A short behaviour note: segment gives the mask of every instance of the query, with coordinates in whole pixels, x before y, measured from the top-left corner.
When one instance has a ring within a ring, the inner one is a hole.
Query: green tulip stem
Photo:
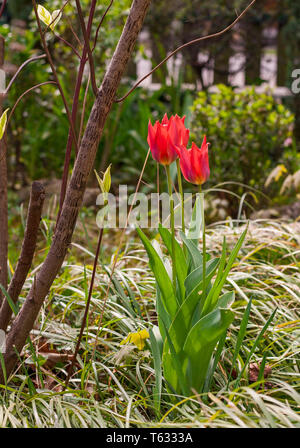
[[[202,187],[200,184],[199,189],[200,194],[201,212],[202,232],[203,255],[203,280],[202,299],[202,303],[204,304],[206,288],[206,243],[205,226],[204,205],[204,194],[202,191]]]
[[[157,205],[158,215],[158,223],[161,223],[160,218],[160,201],[159,197],[160,191],[160,180],[159,171],[160,165],[157,161],[157,185],[158,201]]]
[[[185,233],[185,227],[184,208],[184,196],[182,184],[182,180],[180,167],[180,163],[179,159],[176,159],[177,172],[178,184],[179,191],[181,198],[181,210],[182,228],[182,232]]]
[[[168,185],[168,190],[170,201],[170,219],[171,223],[172,243],[172,279],[173,283],[174,293],[176,293],[176,268],[175,247],[175,232],[174,211],[174,202],[172,194],[172,184],[169,165],[166,165],[166,170]]]

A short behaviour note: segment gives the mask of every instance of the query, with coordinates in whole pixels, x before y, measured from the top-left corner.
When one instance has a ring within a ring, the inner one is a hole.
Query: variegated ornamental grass
[[[129,236],[118,261],[113,283],[104,312],[102,326],[98,330],[111,260],[105,256],[112,241],[112,234],[104,236],[104,263],[98,266],[91,307],[92,312],[83,338],[80,369],[71,379],[70,388],[63,394],[60,387],[65,375],[65,364],[58,364],[49,370],[41,364],[44,357],[40,355],[38,368],[30,367],[30,349],[28,344],[24,353],[22,367],[18,370],[13,382],[1,396],[0,427],[135,427],[182,427],[294,427],[300,425],[299,406],[299,316],[300,282],[299,265],[300,223],[285,224],[278,222],[250,222],[244,244],[224,286],[223,292],[234,291],[236,298],[232,306],[235,317],[226,338],[208,395],[177,396],[175,401],[169,391],[163,374],[160,394],[161,404],[159,414],[155,410],[155,371],[148,338],[143,351],[133,344],[120,344],[131,333],[152,329],[157,323],[155,312],[155,282],[143,245]],[[74,243],[69,257],[53,287],[52,292],[40,315],[41,330],[34,330],[33,345],[35,349],[42,338],[47,338],[59,352],[73,352],[86,302],[86,291],[90,281],[93,252],[92,240],[89,248]],[[241,222],[228,221],[207,228],[207,252],[213,258],[220,254],[225,235],[230,253],[243,229]],[[243,316],[252,296],[252,306],[241,350],[236,361],[236,375],[230,379],[230,372]],[[272,370],[271,375],[258,383],[249,383],[249,363],[260,363],[264,357]],[[277,314],[252,354],[247,367],[245,364],[254,342],[276,307]],[[94,230],[94,223],[81,220],[76,239],[84,241],[84,227],[92,234]],[[50,220],[44,219],[45,239],[51,234]],[[34,276],[34,270],[25,285],[28,291]],[[243,374],[237,385],[236,376],[243,370]],[[95,340],[98,348],[93,356]],[[93,362],[89,363],[92,354]]]

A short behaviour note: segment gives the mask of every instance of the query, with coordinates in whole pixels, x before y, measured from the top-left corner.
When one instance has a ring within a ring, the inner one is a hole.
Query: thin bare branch
[[[17,106],[24,96],[25,96],[32,91],[44,85],[52,84],[56,85],[58,84],[54,81],[47,81],[33,86],[21,94],[19,98],[17,100],[9,114],[7,121],[7,126],[10,121],[13,114]]]
[[[17,71],[13,76],[8,85],[5,91],[5,93],[6,95],[9,91],[12,85],[20,73],[23,69],[25,67],[30,63],[35,61],[37,60],[44,59],[46,56],[46,54],[41,54],[43,55],[36,56],[31,58],[27,60],[19,67]]]
[[[103,227],[100,231],[98,241],[94,262],[91,280],[88,297],[85,308],[84,316],[83,317],[79,335],[77,341],[72,361],[68,369],[67,379],[65,380],[64,390],[67,388],[72,372],[79,350],[84,330],[87,320],[88,313],[89,311],[94,284],[98,261],[102,241],[103,233]]]
[[[7,289],[8,273],[8,205],[7,182],[7,137],[5,132],[0,142],[0,282],[5,289]],[[3,36],[0,36],[0,68],[3,70],[5,54],[5,40]],[[3,110],[3,104],[5,95],[1,94],[0,97],[0,113],[2,116]],[[0,290],[0,305],[1,305],[3,298],[2,292]]]
[[[80,145],[82,134],[85,114],[87,99],[88,92],[90,84],[90,72],[89,74],[84,95],[84,97],[82,107],[81,117],[80,121],[80,125],[78,139]]]
[[[54,32],[55,37],[61,41],[72,50],[75,55],[80,59],[81,59],[81,57],[79,53],[73,45],[58,34]]]
[[[85,48],[87,52],[89,62],[91,77],[91,83],[94,95],[97,96],[99,90],[97,86],[95,73],[95,69],[93,57],[91,50],[89,41],[89,37],[86,26],[84,20],[83,14],[80,2],[80,0],[76,0],[76,4],[78,13],[79,20],[83,35],[85,44]]]
[[[91,49],[92,53],[93,53],[95,49],[97,43],[98,37],[99,32],[105,18],[112,5],[114,0],[111,0],[110,3],[106,9],[97,28],[94,40],[94,44],[92,50]]]
[[[79,98],[83,77],[84,69],[87,61],[86,56],[88,51],[85,44],[82,51],[82,55],[78,71],[74,93],[73,97],[72,108],[72,120],[75,127],[77,115],[78,110]],[[59,222],[60,215],[66,192],[68,177],[71,155],[73,141],[71,129],[70,127],[69,131],[66,149],[63,174],[60,195],[60,201],[59,210],[56,222]],[[89,39],[90,37],[92,26],[93,20],[95,12],[97,0],[92,0],[87,27],[87,35]],[[78,140],[78,145],[80,140],[81,131],[80,129]],[[77,156],[77,149],[76,154]]]
[[[80,49],[82,49],[84,45],[81,41],[79,37],[74,29],[71,21],[67,15],[66,17],[66,21],[67,21],[71,31],[78,44]]]
[[[185,48],[189,46],[200,42],[206,40],[214,38],[219,37],[227,32],[233,28],[241,19],[254,4],[257,0],[253,0],[243,11],[231,24],[221,31],[213,34],[197,38],[182,45],[173,51],[166,57],[155,67],[147,74],[140,79],[124,96],[120,98],[115,100],[116,103],[121,102],[125,100],[141,83],[155,72],[159,68],[164,64],[172,57],[180,51]]]

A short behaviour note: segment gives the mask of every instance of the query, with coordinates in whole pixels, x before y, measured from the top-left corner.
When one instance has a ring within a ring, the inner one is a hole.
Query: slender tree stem
[[[79,20],[85,43],[85,47],[84,47],[87,53],[90,67],[91,81],[92,86],[95,97],[98,95],[99,90],[97,86],[95,73],[95,69],[93,57],[91,50],[89,41],[90,35],[86,27],[80,2],[80,0],[76,0],[76,4],[78,15]]]
[[[182,184],[182,180],[180,166],[180,162],[178,158],[176,161],[177,170],[178,186],[181,198],[181,212],[182,228],[182,232],[185,233],[185,227],[184,208],[184,196]]]
[[[105,18],[112,5],[114,0],[111,0],[110,3],[106,9],[98,25],[95,36],[94,41],[94,43],[91,52],[93,53],[95,49],[97,43],[98,37],[99,32]]]
[[[7,151],[6,130],[0,143],[0,284],[7,290],[8,274],[7,262],[8,260],[8,213],[7,190]],[[0,36],[0,67],[3,68],[4,62],[5,44],[5,40],[3,36]],[[3,109],[3,103],[6,95],[0,94],[0,116],[2,115]],[[0,290],[0,306],[3,299],[3,295]]]
[[[103,228],[101,228],[99,235],[96,253],[95,256],[93,268],[91,281],[88,296],[87,302],[85,308],[85,312],[82,321],[80,332],[78,337],[77,342],[72,361],[69,367],[66,381],[64,387],[65,390],[69,383],[72,372],[79,350],[84,330],[87,320],[88,313],[89,311],[92,294],[97,267],[98,260],[102,241],[103,233]]]
[[[201,211],[202,231],[202,235],[203,255],[203,281],[202,298],[203,304],[205,299],[206,283],[206,243],[205,226],[204,205],[204,194],[202,191],[202,187],[200,184],[199,189],[200,195]]]
[[[59,220],[62,208],[66,193],[68,180],[68,176],[70,164],[73,141],[74,141],[71,127],[70,125],[66,148],[65,158],[64,165],[62,181],[60,195],[60,201],[59,210],[56,222]],[[86,65],[87,45],[85,44],[82,51],[81,60],[79,66],[73,98],[71,115],[74,128],[76,125],[76,121],[78,110],[79,103],[79,99],[83,77],[85,65]],[[91,32],[93,20],[95,12],[96,4],[96,0],[93,0],[91,5],[88,22],[87,29],[87,36],[89,41]],[[81,137],[79,133],[78,140],[78,146]],[[78,152],[75,145],[76,157]]]
[[[175,232],[174,211],[174,202],[172,194],[172,182],[170,172],[170,168],[167,164],[166,166],[166,170],[168,185],[168,191],[170,199],[170,218],[171,222],[172,244],[172,279],[173,283],[174,293],[176,293],[176,266],[175,245]]]
[[[45,85],[54,84],[52,85],[56,85],[58,84],[54,81],[45,81],[45,82],[35,85],[30,88],[21,94],[20,96],[15,103],[10,112],[7,119],[7,126],[11,119],[17,106],[24,96],[25,96],[32,91],[41,87]]]
[[[30,63],[35,61],[38,60],[42,59],[46,57],[46,54],[41,54],[43,55],[36,56],[31,58],[27,60],[22,64],[21,65],[11,79],[7,87],[6,88],[5,93],[6,95],[9,91],[12,85],[15,81],[18,76],[23,69],[24,68]]]

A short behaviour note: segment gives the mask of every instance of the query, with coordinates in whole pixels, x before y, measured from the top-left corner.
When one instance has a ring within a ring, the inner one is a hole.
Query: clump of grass
[[[108,298],[104,305],[104,299],[109,279],[111,262],[107,248],[111,240],[110,235],[104,235],[102,256],[99,263],[89,316],[76,366],[67,390],[63,390],[68,365],[63,356],[59,362],[59,354],[73,354],[86,302],[93,261],[93,239],[87,248],[77,244],[73,245],[68,259],[55,282],[40,315],[39,324],[33,332],[31,348],[28,344],[21,357],[22,363],[0,395],[0,427],[135,427],[271,427],[294,427],[300,425],[299,404],[299,333],[300,321],[298,313],[300,294],[300,273],[299,268],[300,224],[258,221],[250,223],[248,235],[239,257],[228,278],[224,291],[235,290],[236,298],[234,306],[236,317],[227,334],[210,391],[206,394],[189,397],[171,397],[163,379],[160,411],[154,408],[155,372],[149,343],[141,352],[133,345],[119,345],[129,332],[151,328],[156,323],[155,302],[155,282],[149,269],[146,254],[132,233],[126,243],[118,260]],[[210,253],[215,255],[220,253],[224,234],[230,248],[234,245],[243,227],[240,222],[227,221],[209,227],[207,233],[207,246]],[[250,298],[252,303],[239,351],[235,350],[241,335],[241,323]],[[262,367],[256,381],[249,382],[249,363]],[[58,362],[50,365],[42,345],[47,343],[47,350],[58,355]],[[256,343],[259,334],[276,308],[275,317]],[[272,370],[268,379],[263,376],[263,366],[267,366]],[[25,289],[30,288],[33,278],[33,272],[28,278]]]

